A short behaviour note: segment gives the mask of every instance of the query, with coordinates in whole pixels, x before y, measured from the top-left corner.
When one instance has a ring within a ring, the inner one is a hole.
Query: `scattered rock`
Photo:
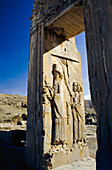
[[[84,101],[85,109],[85,119],[86,125],[97,125],[97,116],[92,104],[92,101],[90,100],[86,100]]]
[[[17,117],[14,116],[17,116],[19,113],[21,117],[23,113],[24,114],[27,115],[27,97],[25,96],[16,95],[4,94],[0,94],[0,120],[1,124],[3,122],[8,122],[15,121],[17,123],[18,120],[21,120],[19,121],[23,120],[23,118],[19,119],[19,116]],[[17,118],[17,120],[15,119]]]
[[[25,103],[21,103],[21,105],[23,108],[27,108],[27,104]]]
[[[22,125],[22,122],[21,121],[17,121],[17,125]]]
[[[24,121],[27,120],[27,114],[22,114],[22,117]]]

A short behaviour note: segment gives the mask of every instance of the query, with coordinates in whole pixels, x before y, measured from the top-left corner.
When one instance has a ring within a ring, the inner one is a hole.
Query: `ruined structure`
[[[41,136],[38,136],[38,146],[34,146],[36,147],[42,152],[37,152],[37,159],[41,164],[36,166],[43,169],[53,168],[64,165],[68,163],[74,162],[76,160],[81,159],[88,155],[87,144],[86,146],[85,129],[85,120],[84,105],[82,85],[82,78],[81,61],[80,54],[77,49],[75,43],[75,37],[65,41],[60,45],[43,54],[43,59],[42,57],[43,64],[42,85],[42,90],[39,94],[40,98],[42,95],[42,101],[41,106],[43,110],[38,113],[40,117],[37,121],[41,124],[39,127],[37,123],[38,129],[36,136],[39,132]],[[34,134],[30,132],[30,139],[32,140],[31,136]],[[30,154],[31,157],[33,153],[31,149]],[[40,138],[42,135],[42,140],[40,144]],[[32,118],[32,115],[29,114],[29,117]],[[40,156],[41,160],[38,160],[39,158]],[[32,165],[35,167],[35,164]],[[35,145],[35,143],[32,144]]]
[[[34,5],[33,14],[31,20],[31,32],[30,47],[29,68],[28,91],[28,116],[27,139],[27,163],[33,167],[38,169],[59,166],[66,163],[70,163],[70,157],[73,158],[71,162],[75,160],[76,157],[79,157],[79,152],[83,149],[83,153],[80,157],[85,156],[86,151],[84,129],[84,122],[82,82],[77,76],[80,75],[77,68],[81,68],[80,63],[80,56],[78,59],[76,55],[70,55],[70,50],[68,46],[72,47],[74,40],[71,38],[84,30],[84,20],[85,22],[85,27],[88,57],[89,75],[92,100],[98,115],[98,128],[97,132],[98,136],[98,144],[99,146],[97,154],[97,169],[101,170],[112,169],[112,160],[111,162],[112,154],[112,136],[111,138],[112,128],[111,122],[112,118],[111,89],[112,85],[111,76],[112,75],[111,62],[112,24],[111,25],[112,13],[112,3],[108,0],[59,0],[35,0]],[[78,145],[79,141],[82,142],[80,146]],[[71,78],[74,75],[77,77]],[[63,157],[65,159],[59,159]]]
[[[80,55],[76,47],[74,38],[71,38],[43,55],[43,100],[42,102],[43,106],[42,119],[43,117],[43,163],[45,167],[46,161],[50,164],[51,168],[63,165],[85,157],[87,154],[87,150],[85,138],[85,121],[84,106],[82,86],[82,81],[81,62]],[[47,161],[46,159],[46,155],[48,156]]]

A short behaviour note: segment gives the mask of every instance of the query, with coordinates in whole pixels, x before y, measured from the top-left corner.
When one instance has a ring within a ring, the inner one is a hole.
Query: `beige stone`
[[[42,65],[43,74],[41,76],[39,73],[39,79],[41,78],[43,84],[38,84],[37,89],[39,89],[39,94],[42,98],[42,102],[39,97],[40,109],[38,106],[38,116],[37,120],[38,122],[37,126],[38,138],[37,142],[41,140],[40,136],[42,133],[42,145],[37,143],[38,147],[37,156],[41,157],[42,161],[41,162],[41,168],[46,169],[58,167],[75,161],[83,158],[88,155],[88,149],[86,144],[85,123],[84,103],[83,96],[82,72],[81,67],[81,61],[80,54],[77,49],[75,43],[75,38],[71,38],[49,51],[43,54]],[[40,85],[42,85],[42,91],[40,91]],[[42,155],[39,153],[42,149]]]
[[[48,146],[53,145],[65,144],[68,148],[74,145],[72,144],[85,139],[85,123],[83,95],[82,86],[82,81],[81,62],[80,55],[76,47],[74,38],[69,39],[69,41],[66,41],[57,47],[44,54],[43,59],[43,92],[44,90],[43,99],[43,112],[45,115],[44,120],[44,124],[46,124],[44,131],[45,131],[44,141],[48,141],[44,143],[44,148],[46,148],[43,153],[47,153],[45,152],[50,149]],[[73,86],[75,85],[76,87]],[[46,99],[46,104],[45,102]],[[47,105],[46,107],[44,106]]]
[[[29,69],[28,92],[28,115],[27,138],[27,150],[28,156],[27,160],[28,164],[39,169],[42,163],[44,130],[43,132],[43,108],[42,100],[43,78],[43,54],[47,53],[49,53],[49,58],[54,55],[48,52],[53,49],[67,40],[83,31],[84,31],[84,19],[85,21],[85,25],[87,48],[88,58],[89,74],[91,94],[93,104],[97,112],[98,116],[98,128],[97,132],[98,142],[98,146],[99,146],[97,154],[97,169],[101,169],[104,170],[108,169],[112,169],[112,159],[111,161],[112,153],[112,139],[111,135],[112,129],[112,89],[112,75],[111,62],[112,27],[112,4],[110,0],[51,0],[36,0],[34,4],[33,13],[31,20],[31,31],[30,46]],[[66,131],[62,128],[65,122],[64,111],[65,106],[59,107],[63,102],[59,102],[62,98],[66,99],[66,94],[61,93],[64,89],[63,83],[65,78],[61,74],[62,70],[62,66],[57,67],[57,65],[54,65],[54,74],[49,74],[54,80],[54,86],[53,91],[50,89],[51,93],[53,92],[54,102],[58,103],[59,112],[54,107],[56,118],[54,122],[57,131],[53,132],[54,136],[53,141],[55,144],[61,142],[68,141],[65,137],[69,134],[71,134],[70,129]],[[78,114],[77,118],[74,115],[74,125],[78,120],[80,128],[84,129],[82,119],[78,113],[81,109],[80,101],[82,94],[80,89],[80,94],[77,98],[77,100],[73,102],[73,112]],[[61,92],[60,95],[54,94],[54,89],[57,90],[57,87],[61,88]],[[67,103],[67,110],[70,110],[69,96],[66,101]],[[70,126],[70,115],[68,112],[67,117],[67,122]],[[81,138],[82,134],[74,136],[74,140]],[[66,85],[68,82],[68,78],[67,80],[68,73],[65,72],[66,78]],[[47,119],[51,119],[52,118],[46,115]],[[74,105],[78,100],[78,106]],[[49,108],[47,112],[50,116],[50,112]],[[59,111],[63,111],[58,116],[57,112],[60,113]],[[47,142],[50,143],[50,139],[46,139]],[[76,92],[74,92],[74,96],[77,96]],[[50,127],[47,133],[50,133]],[[74,126],[76,130],[78,126]],[[78,71],[77,69],[77,74],[80,75]],[[67,59],[67,56],[63,57]],[[60,133],[57,133],[58,129]],[[80,84],[81,88],[83,86]],[[44,125],[46,128],[46,123]]]
[[[49,0],[37,0],[34,4],[33,13],[31,20],[31,31],[30,46],[29,69],[28,92],[28,115],[27,138],[27,152],[28,156],[27,160],[28,164],[39,169],[42,164],[42,156],[44,153],[43,146],[44,144],[45,132],[42,127],[46,128],[47,124],[43,122],[43,105],[42,100],[43,94],[42,92],[44,79],[43,74],[43,63],[44,58],[43,54],[48,53],[50,58],[52,56],[59,56],[61,52],[58,54],[49,53],[52,50],[56,47],[58,48],[60,44],[83,31],[84,31],[84,19],[85,21],[85,26],[88,56],[89,75],[91,91],[91,95],[93,103],[98,115],[98,131],[97,129],[98,144],[97,161],[97,169],[101,169],[104,170],[108,169],[112,169],[112,163],[111,159],[112,155],[111,151],[112,149],[112,139],[111,135],[112,127],[112,103],[112,75],[111,62],[112,26],[111,22],[112,18],[112,4],[110,0],[82,0]],[[56,58],[57,62],[51,70],[52,70],[54,74],[50,73],[49,76],[52,76],[53,86],[49,83],[52,89],[48,89],[53,97],[53,103],[58,103],[58,110],[54,106],[54,112],[56,116],[54,120],[55,130],[53,132],[53,136],[52,141],[55,145],[64,144],[68,142],[70,147],[71,144],[67,138],[71,133],[71,127],[67,130],[63,128],[66,121],[68,126],[70,126],[72,120],[70,118],[71,115],[68,113],[66,117],[63,110],[65,109],[64,103],[61,99],[66,99],[66,107],[69,113],[70,111],[70,97],[67,98],[68,94],[63,93],[65,87],[67,90],[72,88],[67,85],[69,72],[65,70],[66,80],[66,84],[64,84],[65,78],[62,73],[63,69],[59,64]],[[82,86],[80,82],[81,88],[77,87],[80,91],[78,90],[79,95],[77,97],[77,93],[72,90],[68,93],[73,93],[77,99],[72,102],[73,108],[73,115],[79,115],[74,117],[74,131],[80,129],[84,129],[84,125],[81,117],[79,113],[82,108],[81,100],[82,94],[81,90]],[[50,104],[47,96],[45,106],[47,110],[45,114],[44,119],[52,120],[50,116],[48,116],[52,110],[48,109]],[[81,139],[84,134],[79,132],[74,135],[74,141]],[[46,143],[48,143],[50,149],[50,139],[46,138]],[[51,130],[51,126],[50,124],[47,133],[50,134]],[[63,54],[60,57],[64,56],[64,60],[68,57]],[[58,96],[57,93],[60,89],[61,87],[61,91]],[[79,142],[79,145],[74,147],[81,147]],[[72,65],[71,69],[75,70]],[[77,69],[77,74],[80,75],[78,71]],[[51,99],[52,102],[52,97],[50,95]],[[50,166],[50,161],[48,163]]]
[[[75,35],[79,33],[79,30],[83,31],[84,29],[83,12],[81,3],[76,2],[64,1],[54,1],[35,1],[34,5],[33,14],[31,18],[31,32],[30,45],[29,68],[28,95],[28,114],[27,137],[27,164],[33,167],[38,169],[42,167],[46,168],[49,167],[51,168],[63,165],[75,160],[86,156],[87,147],[85,141],[85,123],[82,81],[81,62],[80,55],[76,47],[74,38],[70,38],[75,34]],[[68,10],[72,20],[69,19],[68,15],[65,15],[66,10],[61,13],[62,8],[65,4]],[[76,23],[72,18],[78,18],[80,22]],[[54,21],[58,21],[53,23],[51,20],[54,14]],[[74,90],[74,86],[76,83],[76,90]],[[65,156],[65,158],[62,162],[62,160]]]

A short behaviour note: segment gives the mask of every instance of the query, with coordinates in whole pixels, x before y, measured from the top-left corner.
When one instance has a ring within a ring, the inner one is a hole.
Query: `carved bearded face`
[[[54,80],[59,81],[59,73],[56,71],[54,71]]]

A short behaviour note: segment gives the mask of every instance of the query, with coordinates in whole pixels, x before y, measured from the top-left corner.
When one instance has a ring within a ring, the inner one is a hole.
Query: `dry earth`
[[[0,130],[10,130],[19,129],[23,128],[21,129],[26,129],[26,121],[24,121],[27,114],[27,97],[25,96],[16,95],[4,94],[0,94]],[[19,123],[20,122],[22,123]]]

